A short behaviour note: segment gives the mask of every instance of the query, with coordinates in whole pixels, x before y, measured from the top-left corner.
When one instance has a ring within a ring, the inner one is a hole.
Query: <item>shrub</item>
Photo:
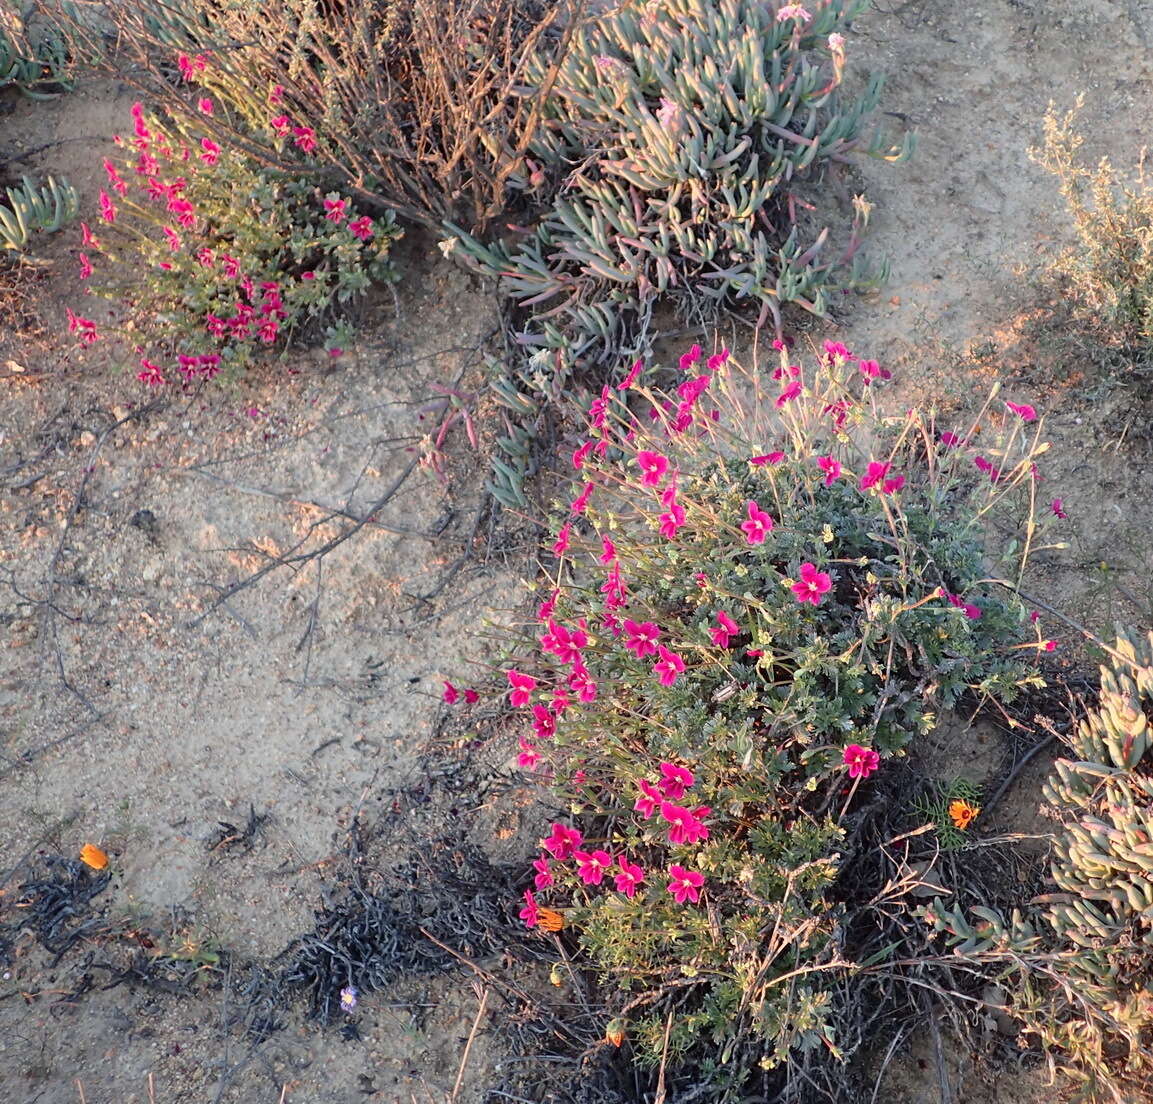
[[[0,89],[14,87],[24,96],[31,99],[50,99],[73,88],[70,72],[71,66],[70,52],[65,36],[55,27],[37,27],[30,33],[14,10],[0,12]]]
[[[1075,309],[1083,322],[1112,344],[1119,343],[1135,368],[1148,369],[1153,361],[1153,190],[1146,181],[1144,155],[1139,165],[1135,184],[1122,184],[1108,158],[1102,158],[1095,167],[1086,167],[1078,156],[1083,141],[1073,127],[1082,102],[1080,97],[1074,109],[1061,116],[1051,107],[1044,121],[1044,145],[1030,151],[1032,158],[1056,176],[1072,220],[1077,244],[1060,254],[1051,267],[1054,274],[1067,281]]]
[[[1069,740],[1070,757],[1057,760],[1043,793],[1061,822],[1050,869],[1057,891],[1036,900],[1031,915],[1006,918],[984,909],[976,923],[936,901],[928,918],[960,951],[999,967],[1011,990],[1010,1011],[1041,1044],[1053,1066],[1060,1065],[1082,1085],[1081,1099],[1107,1101],[1147,1100],[1153,1091],[1153,1066],[1149,1046],[1153,1031],[1153,979],[1149,973],[1153,939],[1153,777],[1150,772],[1153,737],[1153,634],[1146,640],[1124,635],[1117,640],[1110,664],[1101,668],[1100,700]]]
[[[857,253],[870,208],[858,197],[846,239],[834,247],[829,229],[806,234],[797,211],[810,208],[800,188],[857,152],[894,159],[904,154],[877,136],[865,140],[862,121],[879,99],[880,79],[874,79],[860,98],[843,104],[838,98],[845,65],[844,30],[868,4],[857,0],[822,0],[810,5],[814,14],[752,0],[658,0],[623,4],[577,32],[554,77],[538,60],[528,84],[544,100],[544,119],[530,142],[523,170],[509,179],[527,193],[550,199],[544,213],[525,238],[487,244],[458,229],[453,242],[485,273],[497,275],[530,315],[521,343],[543,353],[535,367],[565,377],[577,363],[609,363],[642,350],[647,321],[659,296],[692,323],[709,322],[720,307],[750,307],[780,327],[780,306],[791,302],[823,315],[828,291],[866,281]]]
[[[810,377],[781,354],[778,395],[768,397],[719,353],[702,364],[696,347],[680,361],[687,374],[672,396],[642,386],[640,362],[618,388],[605,387],[590,409],[592,432],[572,456],[583,488],[558,520],[556,582],[508,673],[512,705],[529,711],[533,732],[520,736],[519,766],[542,773],[579,826],[558,822],[544,842],[522,915],[528,924],[570,925],[608,985],[613,1034],[626,1029],[644,1064],[681,1063],[720,1100],[732,1099],[751,1068],[773,1069],[812,1049],[837,1054],[837,994],[855,969],[846,955],[845,912],[828,894],[841,867],[854,861],[851,811],[858,787],[926,730],[964,689],[1009,701],[1023,684],[1039,682],[1030,661],[1044,647],[1015,592],[1015,582],[1042,531],[1030,512],[1036,456],[1043,450],[1030,406],[1013,404],[995,450],[976,457],[961,433],[940,432],[930,415],[883,416],[876,401],[884,369],[829,343]],[[986,549],[984,534],[992,524],[1024,527],[1018,544],[1002,537]]]
[[[171,64],[176,54],[212,56],[213,66],[194,75],[195,81],[227,111],[216,138],[228,137],[265,162],[289,170],[295,151],[267,139],[267,92],[280,88],[279,112],[315,133],[308,168],[323,168],[338,185],[413,222],[439,229],[446,218],[479,229],[504,210],[509,175],[520,163],[539,113],[532,100],[521,95],[525,66],[538,49],[552,50],[576,24],[580,0],[447,0],[415,4],[393,0],[275,0],[258,6],[236,0],[189,0],[174,7],[159,0],[124,0],[108,9],[117,29],[117,54],[106,59],[109,68],[136,81],[143,92],[175,113],[190,107],[171,85],[180,76]],[[97,30],[75,28],[95,52],[106,52]]]
[[[124,305],[123,332],[140,353],[140,380],[156,386],[182,375],[187,380],[246,367],[258,352],[325,334],[327,347],[336,349],[350,338],[345,310],[375,282],[396,279],[389,257],[390,245],[400,236],[391,214],[373,220],[337,191],[325,192],[313,181],[264,169],[240,150],[219,146],[196,121],[151,115],[135,104],[133,137],[117,139],[122,154],[104,162],[108,189],[100,191],[100,240],[82,223],[81,279],[105,278],[99,293]],[[309,128],[275,125],[280,144],[293,143],[306,154],[312,138]],[[88,342],[97,336],[94,323],[71,315],[72,329]],[[222,109],[207,97],[199,98],[203,114],[210,118]],[[189,67],[207,62],[185,58]]]

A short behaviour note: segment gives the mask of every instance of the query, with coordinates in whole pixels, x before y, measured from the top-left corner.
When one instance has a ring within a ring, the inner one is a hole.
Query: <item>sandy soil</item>
[[[399,304],[378,303],[365,343],[337,361],[302,354],[276,372],[150,406],[130,374],[99,358],[8,344],[0,365],[0,502],[0,825],[8,887],[19,859],[100,842],[114,858],[110,908],[125,916],[168,916],[180,938],[265,960],[309,928],[353,814],[411,788],[442,711],[439,680],[485,656],[484,612],[519,603],[532,564],[525,545],[494,544],[479,471],[459,426],[448,436],[443,474],[412,464],[436,416],[437,384],[479,385],[477,346],[496,322],[493,291],[409,246]],[[920,150],[906,166],[863,165],[860,178],[874,207],[872,251],[891,260],[891,281],[878,296],[847,311],[837,337],[900,370],[906,394],[935,393],[963,408],[996,374],[1010,374],[1015,394],[1045,410],[1054,447],[1046,477],[1069,510],[1073,548],[1045,563],[1037,596],[1097,630],[1149,615],[1147,540],[1151,508],[1134,476],[1148,469],[1148,418],[1123,395],[1092,386],[1091,370],[1058,383],[1046,372],[1048,349],[1025,332],[1039,305],[1033,277],[1046,256],[1069,239],[1055,182],[1027,159],[1047,104],[1088,94],[1082,124],[1088,153],[1134,164],[1142,134],[1133,121],[1153,117],[1153,12],[1131,0],[906,1],[860,20],[849,43],[850,66],[887,71],[886,123],[916,128]],[[0,1096],[11,1101],[147,1101],[189,1101],[445,1100],[451,1094],[479,1000],[464,976],[424,980],[363,1002],[360,1043],[297,1022],[254,1051],[228,1033],[219,994],[177,1001],[125,987],[62,1001],[75,975],[29,952],[0,981]],[[49,104],[16,104],[5,118],[0,154],[61,139],[33,164],[67,175],[93,199],[101,137],[123,127],[130,96],[101,84]],[[949,1055],[939,1064],[930,1042],[914,1039],[885,1071],[876,1099],[915,1104],[952,1098],[1013,1104],[1054,1099],[1042,1081]],[[502,1030],[491,1011],[480,1025],[459,1097],[483,1099]],[[70,237],[53,244],[43,312],[58,319],[74,290]],[[220,822],[242,823],[250,808],[270,817],[251,851],[216,848]],[[1020,808],[1017,831],[1034,824],[1040,769],[1030,768],[1003,802]],[[277,557],[309,552],[372,517],[322,558],[303,559],[236,589]],[[941,745],[964,759],[967,738],[954,732]]]

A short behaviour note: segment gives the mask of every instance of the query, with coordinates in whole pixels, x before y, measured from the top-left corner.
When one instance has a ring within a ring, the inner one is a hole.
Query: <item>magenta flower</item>
[[[661,762],[660,767],[662,778],[659,784],[663,796],[670,800],[679,800],[694,783],[694,776],[689,769],[669,762]]]
[[[983,456],[979,456],[975,457],[973,463],[978,469],[989,476],[991,482],[995,483],[999,481],[1001,473],[1000,470],[995,468],[992,463]]]
[[[622,855],[618,859],[619,871],[614,871],[613,875],[617,891],[622,893],[628,898],[633,898],[639,886],[644,880],[644,871],[639,865],[631,863]]]
[[[668,469],[668,460],[662,455],[654,451],[640,450],[636,457],[636,461],[642,470],[642,485],[658,486]]]
[[[866,473],[860,480],[859,485],[861,490],[868,490],[883,480],[886,476],[890,468],[890,464],[886,462],[871,461],[868,465]]]
[[[103,220],[111,224],[116,221],[117,210],[112,200],[104,190],[100,190],[98,194],[101,216]]]
[[[779,394],[776,400],[776,405],[778,409],[782,408],[790,401],[800,395],[803,389],[802,384],[798,381],[794,381],[785,387],[783,391]]]
[[[710,373],[716,372],[727,363],[731,352],[726,348],[722,348],[720,352],[709,357],[706,362],[706,371]]]
[[[552,547],[553,554],[559,557],[564,555],[568,548],[570,535],[570,524],[566,523],[561,529]]]
[[[658,675],[661,685],[668,687],[674,685],[679,675],[685,671],[685,665],[680,656],[658,644],[659,661],[653,666],[653,673]]]
[[[1050,652],[1054,651],[1058,645],[1058,641],[1051,639],[1044,641],[1041,645],[1045,651]]]
[[[197,107],[200,112],[208,116],[213,115],[214,107],[212,101],[206,97],[200,97],[197,102]]]
[[[475,704],[479,699],[479,695],[478,691],[472,688],[467,688],[463,690],[463,694],[466,704]]]
[[[373,237],[373,221],[367,216],[362,216],[348,223],[348,230],[357,238],[362,241],[370,241]]]
[[[457,688],[448,680],[443,680],[444,689],[443,694],[443,701],[450,705],[455,704],[459,699],[459,694]]]
[[[100,248],[100,243],[91,232],[89,227],[85,222],[80,222],[82,236],[81,243],[84,247]]]
[[[799,365],[788,365],[775,368],[771,375],[774,380],[778,381],[786,379],[794,379],[800,377],[801,369]]]
[[[958,435],[948,431],[945,431],[940,434],[940,441],[946,447],[950,448],[957,447],[965,443]]]
[[[611,392],[607,385],[602,388],[601,396],[591,403],[588,413],[593,428],[601,428],[605,424]]]
[[[530,771],[534,770],[540,761],[540,756],[535,746],[531,741],[521,738],[519,742],[520,749],[517,760],[517,764],[519,768]]]
[[[685,525],[686,515],[683,507],[674,502],[670,506],[667,512],[663,513],[658,517],[660,534],[667,539],[674,539],[679,529]]]
[[[1019,417],[1025,422],[1031,422],[1036,420],[1037,414],[1035,408],[1028,404],[1017,404],[1006,400],[1005,405],[1010,411]]]
[[[613,865],[613,860],[610,854],[602,849],[589,852],[574,850],[572,856],[578,864],[577,874],[586,885],[601,885],[605,872]]]
[[[519,918],[525,922],[526,927],[531,928],[535,927],[539,921],[539,910],[531,890],[524,890],[524,897],[526,904],[520,910],[518,914]]]
[[[1056,498],[1051,501],[1050,507],[1054,515],[1059,519],[1064,520],[1068,518],[1063,506],[1063,500],[1060,498]]]
[[[839,461],[830,456],[822,456],[817,459],[817,464],[820,470],[825,473],[824,485],[827,487],[832,485],[835,480],[839,478],[842,472],[842,467]]]
[[[296,126],[291,129],[294,135],[294,144],[305,153],[309,153],[315,150],[316,146],[315,134],[312,128],[305,126]]]
[[[208,138],[202,138],[200,143],[203,152],[199,155],[201,160],[208,165],[215,165],[221,152],[219,146]]]
[[[982,614],[981,608],[973,604],[963,604],[961,608],[966,617],[970,620],[977,620],[981,618]]]
[[[854,359],[854,354],[849,351],[842,343],[826,340],[823,345],[824,351],[829,360],[847,360]],[[800,5],[792,5],[795,7],[800,7]],[[780,18],[780,12],[777,17]]]
[[[608,564],[615,560],[617,555],[614,543],[610,537],[606,536],[602,536],[602,552],[600,559],[600,564]]]
[[[654,622],[637,623],[627,618],[623,624],[625,635],[625,647],[631,651],[638,659],[657,654],[657,641],[660,635],[660,630]]]
[[[550,620],[546,624],[546,633],[539,638],[542,650],[556,655],[562,664],[573,664],[580,661],[580,653],[588,644],[587,634],[582,627],[571,630],[562,624]]]
[[[642,778],[637,784],[642,795],[636,799],[633,809],[641,814],[643,819],[647,820],[652,817],[663,799],[661,791],[652,783]]]
[[[885,480],[882,485],[882,493],[887,494],[892,494],[898,491],[904,486],[905,478],[902,474]]]
[[[749,463],[757,466],[772,465],[777,465],[784,461],[785,457],[785,452],[777,451],[764,455],[750,458]]]
[[[343,199],[339,198],[337,199],[325,199],[323,204],[326,211],[325,219],[338,224],[343,221],[346,216],[347,202]]]
[[[605,595],[605,608],[611,610],[623,608],[627,603],[627,589],[623,579],[619,562],[614,560],[605,582],[600,589]]]
[[[138,380],[151,387],[163,386],[167,381],[160,366],[153,363],[142,357],[140,361],[141,371],[137,373]]]
[[[510,704],[514,707],[521,707],[526,706],[530,703],[532,690],[536,688],[538,682],[534,677],[520,673],[513,668],[506,672],[511,687]]]
[[[810,602],[815,606],[819,604],[822,596],[830,590],[832,584],[830,575],[817,570],[813,563],[803,563],[800,568],[800,581],[793,584],[791,589],[800,603]]]
[[[668,886],[668,891],[678,903],[682,904],[687,900],[696,904],[699,900],[700,890],[703,885],[703,875],[697,872],[691,871],[678,864],[671,864],[667,871],[671,879]]]
[[[572,454],[572,463],[574,470],[581,470],[589,454],[592,451],[594,444],[593,440],[589,440],[580,445]]]
[[[740,631],[739,626],[723,611],[718,611],[717,616],[718,625],[709,629],[713,644],[718,647],[728,648],[731,637]]]
[[[583,837],[579,830],[557,823],[553,823],[551,835],[541,841],[542,847],[549,852],[559,861],[564,861],[572,855],[575,849],[581,845]]]
[[[621,383],[617,385],[619,390],[624,390],[630,388],[636,381],[643,369],[643,360],[639,359],[634,362],[629,371]]]
[[[288,114],[281,114],[269,119],[269,125],[279,137],[286,137],[290,130],[290,120]]]
[[[93,267],[87,254],[82,251],[79,255],[79,279],[84,280],[88,279],[93,274]]]
[[[695,343],[688,352],[682,355],[679,359],[679,367],[681,371],[688,371],[693,368],[700,358],[701,354],[701,347]]]
[[[867,384],[876,379],[888,380],[892,378],[892,373],[886,369],[882,368],[877,362],[872,360],[859,359],[859,369]]]
[[[708,827],[694,815],[694,811],[674,804],[668,801],[663,801],[660,806],[661,817],[670,825],[668,839],[671,844],[693,844],[707,839],[709,834]]]
[[[774,522],[770,515],[759,507],[755,501],[750,500],[747,504],[748,519],[741,523],[741,529],[746,533],[747,543],[751,545],[763,543],[766,537],[773,530]]]
[[[587,508],[589,499],[594,488],[594,484],[590,482],[586,483],[580,494],[570,503],[570,510],[573,515],[582,515]]]
[[[857,744],[850,744],[843,751],[843,764],[848,767],[849,778],[867,779],[879,766],[879,755],[876,751]]]

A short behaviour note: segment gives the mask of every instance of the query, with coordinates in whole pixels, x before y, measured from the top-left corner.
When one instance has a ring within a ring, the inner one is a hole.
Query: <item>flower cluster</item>
[[[755,391],[724,350],[706,359],[696,346],[679,359],[680,378],[667,393],[652,391],[637,366],[591,400],[588,436],[573,445],[574,493],[560,510],[551,544],[557,581],[538,608],[535,630],[505,669],[509,704],[524,715],[516,762],[549,784],[578,820],[554,825],[537,858],[523,919],[537,925],[543,900],[574,929],[597,961],[657,989],[671,959],[700,970],[718,1007],[742,999],[740,977],[773,930],[797,932],[790,960],[803,961],[831,936],[835,918],[822,896],[836,874],[840,820],[885,766],[968,686],[1007,699],[1030,678],[1027,614],[1009,583],[993,585],[980,519],[1020,519],[1042,443],[1016,432],[1024,417],[1015,411],[995,454],[1004,476],[995,484],[973,477],[965,446],[941,444],[925,456],[936,428],[917,416],[885,418],[874,395],[890,373],[830,342],[808,374],[781,343],[781,403],[737,400]],[[661,1050],[661,1017],[629,1033]],[[774,1046],[800,1042],[777,1020]],[[1019,577],[1020,557],[1005,574]]]
[[[192,120],[152,116],[139,102],[131,110],[132,134],[115,138],[121,154],[102,161],[107,185],[99,193],[99,238],[89,223],[81,223],[80,280],[112,303],[118,329],[136,349],[139,380],[150,386],[212,378],[223,369],[243,367],[262,351],[317,336],[327,322],[330,348],[346,338],[338,309],[374,281],[395,279],[386,255],[398,232],[391,216],[374,219],[355,211],[349,199],[333,192],[324,197],[305,179],[283,179],[264,170],[238,149],[222,146]],[[69,309],[69,327],[82,343],[90,344],[104,335],[96,323]],[[189,82],[212,70],[209,57],[181,55],[176,60],[183,79]],[[209,120],[216,113],[212,98],[198,98],[199,115]]]

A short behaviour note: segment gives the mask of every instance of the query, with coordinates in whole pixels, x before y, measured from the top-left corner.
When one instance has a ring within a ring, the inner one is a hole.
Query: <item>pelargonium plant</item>
[[[323,338],[330,351],[336,351],[351,335],[342,312],[375,281],[390,282],[397,278],[387,254],[400,233],[390,213],[376,218],[359,211],[345,194],[322,190],[313,179],[267,171],[238,148],[218,145],[208,124],[218,110],[210,96],[197,97],[203,128],[178,117],[157,117],[138,103],[132,107],[133,134],[115,138],[121,154],[103,161],[107,182],[99,194],[99,219],[82,225],[79,278],[116,305],[119,334],[137,351],[139,380],[150,386],[214,376],[222,370],[246,368],[260,352],[285,349],[290,343]],[[316,144],[312,129],[284,113],[272,88],[265,123],[269,134],[307,154]],[[69,329],[88,345],[101,336],[101,326],[78,311],[69,310]],[[189,79],[210,60],[180,56],[180,69]]]
[[[546,908],[560,913],[618,994],[607,1001],[645,1061],[682,1059],[717,1086],[737,1087],[748,1069],[780,1067],[797,1048],[837,1049],[835,993],[851,974],[840,907],[828,892],[853,850],[844,828],[875,781],[963,692],[1009,701],[1024,684],[1040,682],[1032,662],[1048,646],[1015,589],[1029,558],[1059,519],[1039,501],[1036,459],[1046,448],[1033,407],[990,399],[979,418],[1001,424],[997,439],[978,452],[972,427],[944,427],[922,411],[883,414],[878,395],[890,373],[830,342],[806,371],[779,340],[776,370],[746,376],[723,351],[705,359],[697,346],[680,358],[680,381],[670,394],[648,388],[642,364],[594,398],[587,435],[572,452],[578,485],[550,540],[556,577],[506,675],[511,706],[526,713],[517,764],[547,781],[572,819],[558,819],[542,842],[520,915],[532,927]]]

